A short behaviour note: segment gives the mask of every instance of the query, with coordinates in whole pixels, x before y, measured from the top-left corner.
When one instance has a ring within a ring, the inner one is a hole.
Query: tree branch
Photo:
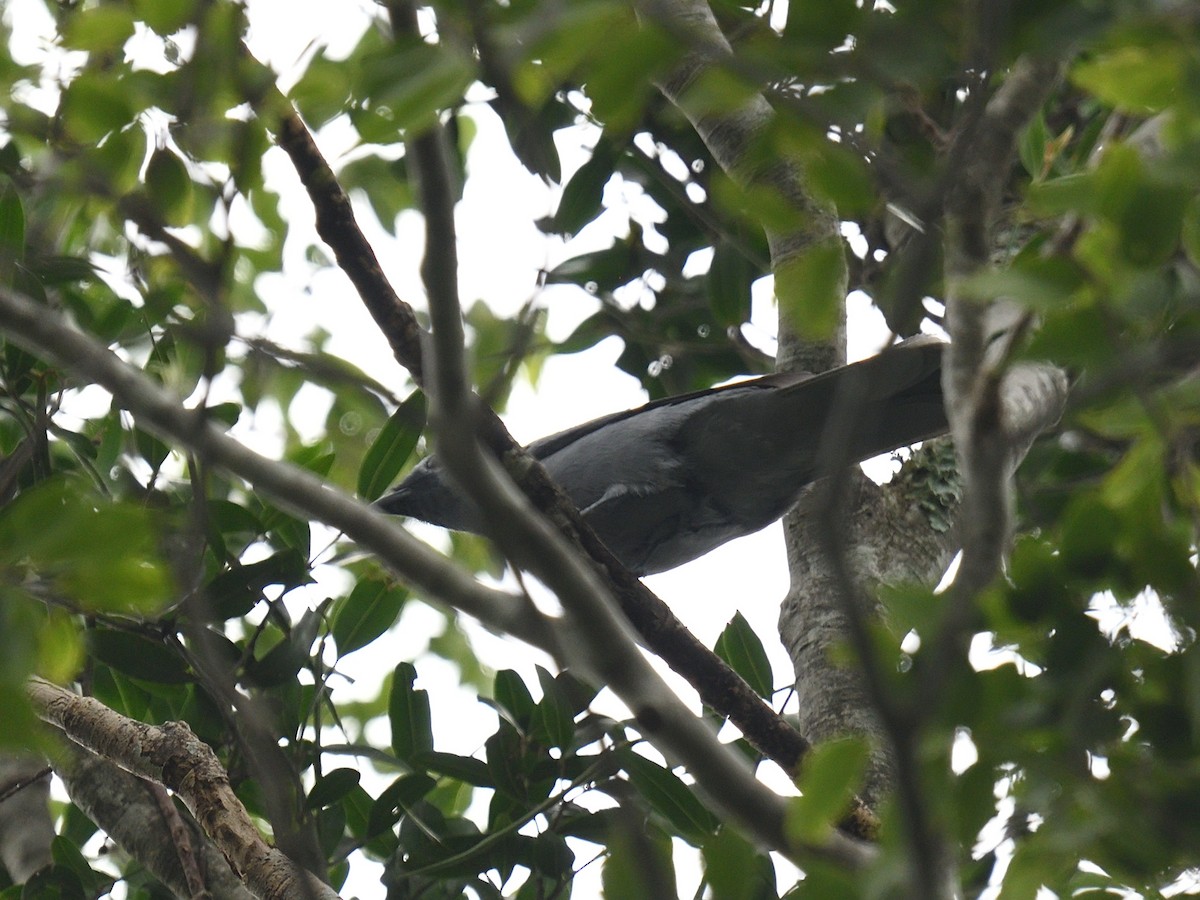
[[[273,92],[272,99],[280,112],[274,129],[278,145],[288,154],[315,208],[317,233],[332,248],[339,266],[352,281],[360,297],[390,345],[396,360],[411,373],[417,384],[423,384],[421,345],[423,331],[417,322],[411,307],[397,295],[382,270],[372,248],[358,227],[350,201],[296,111],[283,96]]]
[[[64,736],[54,755],[55,772],[61,777],[73,802],[110,837],[179,896],[199,897],[183,866],[176,844],[165,829],[146,827],[162,814],[150,790],[155,783],[136,777],[104,758],[90,752]],[[203,874],[204,885],[210,896],[230,900],[246,900],[253,896],[234,873],[216,846],[203,835],[191,820],[183,820],[171,810],[190,836],[197,869]]]
[[[689,90],[705,72],[716,67],[733,68],[734,53],[706,0],[637,0],[635,7],[641,17],[674,35],[687,50],[671,73],[656,83],[663,95],[684,113],[719,165],[736,183],[764,188],[783,198],[795,215],[793,226],[785,229],[766,228],[777,293],[782,293],[790,265],[815,244],[833,240],[840,253],[841,245],[836,211],[815,198],[807,187],[800,161],[764,151],[762,140],[777,114],[762,93],[751,94],[736,110],[715,113],[690,101]],[[781,304],[781,336],[777,366],[780,371],[825,371],[845,362],[844,320],[830,340],[814,344],[783,337],[795,327],[787,318],[786,304]],[[843,264],[839,292],[845,295],[846,273]]]
[[[659,749],[687,768],[711,803],[763,845],[801,856],[812,853],[836,858],[845,865],[860,866],[868,857],[867,849],[835,833],[824,847],[795,848],[784,832],[784,802],[757,781],[746,760],[718,741],[715,733],[669,689],[638,650],[632,630],[617,611],[617,601],[595,567],[539,514],[495,460],[483,453],[475,435],[481,404],[470,392],[463,359],[463,333],[457,283],[456,239],[453,215],[455,200],[442,129],[436,124],[408,141],[426,221],[425,257],[421,269],[429,299],[433,331],[432,394],[435,426],[439,434],[439,457],[454,480],[478,506],[490,535],[510,558],[539,577],[558,596],[566,612],[564,632],[575,651],[571,658],[582,661],[589,674],[608,686],[629,706],[640,728]],[[389,2],[394,28],[415,34],[415,14],[407,2]]]
[[[168,723],[161,727],[147,725],[118,714],[92,698],[81,697],[38,678],[30,678],[26,689],[40,717],[61,729],[76,742],[133,773],[160,783],[178,794],[254,896],[276,900],[301,897],[332,899],[338,896],[330,887],[293,863],[282,852],[266,844],[233,791],[226,774],[213,752],[182,723]]]

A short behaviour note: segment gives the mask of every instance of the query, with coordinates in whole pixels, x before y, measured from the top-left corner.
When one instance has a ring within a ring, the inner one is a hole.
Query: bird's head
[[[411,517],[454,530],[479,531],[478,517],[472,506],[453,490],[445,477],[444,472],[433,456],[428,456],[416,465],[406,478],[388,493],[375,502],[375,506],[387,513]]]

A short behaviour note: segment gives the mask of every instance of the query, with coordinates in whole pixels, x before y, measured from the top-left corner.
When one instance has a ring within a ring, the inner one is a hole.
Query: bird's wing
[[[526,448],[535,458],[542,460],[566,446],[598,430],[633,417],[727,393],[749,389],[785,387],[813,378],[812,374],[805,372],[774,373],[721,386],[672,396],[649,402],[639,407],[615,412],[533,441]]]
[[[944,433],[947,428],[940,385],[941,342],[936,339],[915,339],[892,347],[875,357],[768,391],[716,397],[680,428],[678,452],[682,464],[692,475],[695,487],[749,533],[779,518],[795,501],[801,489],[820,475],[822,466],[855,462]],[[825,442],[837,436],[842,442],[836,446],[826,446]]]

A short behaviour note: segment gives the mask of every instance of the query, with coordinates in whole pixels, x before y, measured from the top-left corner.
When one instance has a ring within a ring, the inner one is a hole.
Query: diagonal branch
[[[63,730],[74,741],[135,774],[165,785],[181,798],[254,895],[271,900],[305,897],[333,900],[339,895],[265,842],[231,787],[227,774],[209,746],[198,739],[184,723],[168,723],[161,727],[147,725],[121,715],[92,698],[81,697],[36,677],[27,682],[27,691],[40,717]]]
[[[533,615],[520,597],[481,586],[454,564],[399,528],[394,521],[349,497],[307,471],[258,455],[206,421],[201,413],[186,409],[176,398],[72,325],[66,318],[18,294],[0,288],[0,329],[26,348],[112,393],[121,407],[130,411],[141,427],[242,478],[284,508],[303,517],[320,520],[336,528],[376,556],[403,579],[427,592],[429,596],[470,614],[492,628],[510,633],[553,654],[557,646],[549,623],[544,617]]]
[[[200,832],[194,821],[184,821],[172,806],[169,811],[183,826],[193,847],[193,866],[186,867],[176,840],[165,830],[146,826],[167,811],[158,809],[150,786],[159,787],[154,783],[137,777],[102,757],[90,752],[64,736],[54,751],[54,771],[62,778],[72,801],[113,840],[180,896],[193,897],[203,896],[194,886],[195,869],[199,871],[211,896],[236,900],[248,900],[252,895],[233,872],[217,847]],[[189,880],[188,867],[193,870]]]
[[[276,92],[270,98],[280,113],[273,127],[277,142],[288,155],[314,205],[318,235],[333,249],[338,265],[352,281],[360,297],[389,343],[398,362],[408,370],[419,385],[423,383],[421,340],[424,331],[416,321],[412,308],[397,295],[382,270],[372,248],[358,227],[350,201],[298,114],[288,101]]]

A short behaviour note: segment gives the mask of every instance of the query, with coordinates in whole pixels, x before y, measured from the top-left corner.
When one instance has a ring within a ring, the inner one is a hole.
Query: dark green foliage
[[[714,651],[762,697],[769,698],[774,694],[774,682],[770,663],[762,644],[741,612],[735,614],[718,639]]]

